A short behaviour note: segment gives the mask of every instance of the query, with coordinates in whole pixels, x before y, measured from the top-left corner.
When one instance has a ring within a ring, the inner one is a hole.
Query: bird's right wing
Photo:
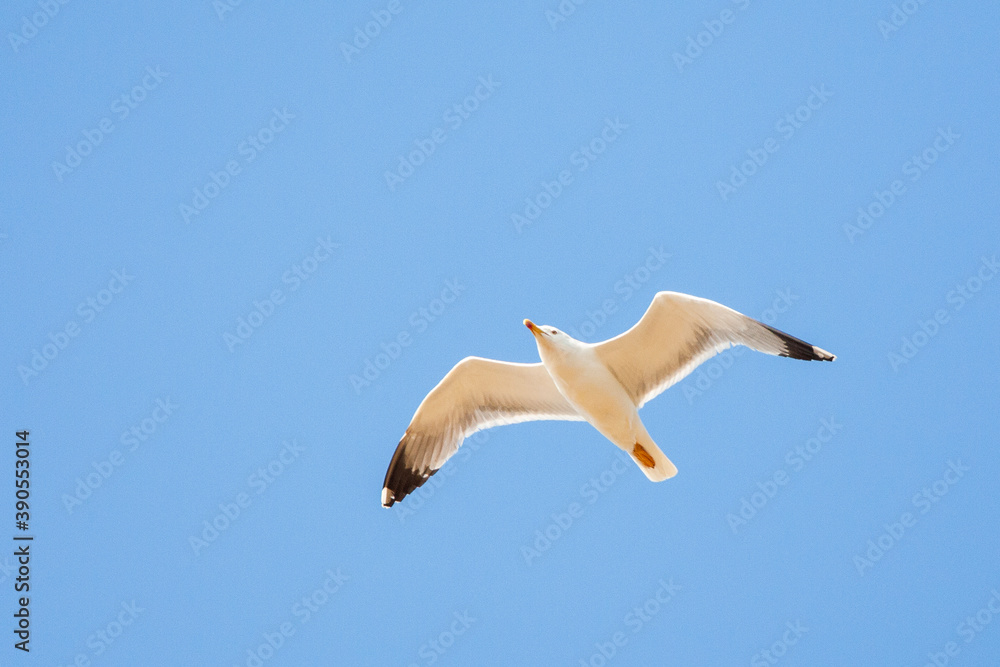
[[[420,486],[444,464],[459,448],[464,439],[477,431],[498,425],[537,420],[565,420],[580,421],[584,419],[564,398],[541,363],[528,364],[503,362],[475,357],[467,357],[458,363],[422,401],[397,448],[387,471],[382,492],[382,505],[389,507]]]
[[[622,334],[594,346],[595,352],[627,391],[638,408],[689,374],[699,365],[716,354],[734,345],[743,345],[764,353],[806,360],[834,360],[834,355],[713,301],[679,293],[663,291],[658,293],[644,315],[636,325]]]

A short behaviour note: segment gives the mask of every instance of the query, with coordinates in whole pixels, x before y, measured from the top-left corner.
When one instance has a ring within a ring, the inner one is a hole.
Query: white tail
[[[636,441],[629,454],[632,459],[651,482],[660,482],[677,475],[677,468],[648,435],[643,433]]]

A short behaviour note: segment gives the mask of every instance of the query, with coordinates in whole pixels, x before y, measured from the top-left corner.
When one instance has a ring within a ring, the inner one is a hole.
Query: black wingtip
[[[764,324],[767,329],[781,339],[786,350],[778,355],[795,359],[806,360],[832,361],[836,359],[836,355],[817,347],[779,330]]]
[[[381,501],[383,507],[389,508],[396,502],[401,501],[412,492],[424,484],[428,478],[434,474],[436,470],[419,471],[411,469],[406,465],[404,453],[406,445],[406,436],[404,435],[396,450],[388,468],[383,485]]]
[[[387,477],[382,490],[382,507],[389,508],[396,502],[401,501],[407,496],[425,483],[437,470],[433,470],[423,474],[407,468],[401,463],[396,466],[391,466],[387,473]]]

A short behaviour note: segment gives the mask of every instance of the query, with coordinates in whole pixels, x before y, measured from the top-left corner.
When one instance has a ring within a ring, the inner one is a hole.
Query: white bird
[[[388,508],[423,484],[457,451],[465,438],[478,431],[499,425],[537,420],[588,421],[605,437],[628,454],[651,481],[658,482],[673,477],[678,471],[645,430],[637,409],[692,372],[698,365],[731,346],[743,345],[764,353],[797,359],[834,361],[834,355],[713,301],[666,290],[657,294],[639,322],[623,334],[599,343],[586,344],[553,327],[523,321],[535,337],[541,363],[511,363],[476,357],[463,358],[422,401],[395,451],[386,474],[381,497],[382,505]]]

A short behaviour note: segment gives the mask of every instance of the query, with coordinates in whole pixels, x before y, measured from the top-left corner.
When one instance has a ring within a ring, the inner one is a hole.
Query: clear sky
[[[304,8],[272,2],[98,3],[16,0],[0,10],[3,129],[0,135],[0,325],[3,339],[0,423],[8,449],[0,470],[0,541],[14,536],[14,431],[30,430],[30,662],[49,665],[848,665],[994,664],[1000,655],[996,334],[1000,301],[997,3],[719,1],[706,3],[516,2],[495,6],[402,0]],[[723,355],[642,409],[645,426],[681,472],[667,483],[652,484],[587,423],[537,422],[481,433],[422,490],[388,511],[378,504],[383,476],[398,441],[422,397],[465,355],[537,362],[525,317],[599,341],[631,327],[660,289],[709,297],[835,353],[834,364],[807,363],[751,353]],[[14,645],[15,567],[12,546],[0,549],[0,663],[25,662]]]

